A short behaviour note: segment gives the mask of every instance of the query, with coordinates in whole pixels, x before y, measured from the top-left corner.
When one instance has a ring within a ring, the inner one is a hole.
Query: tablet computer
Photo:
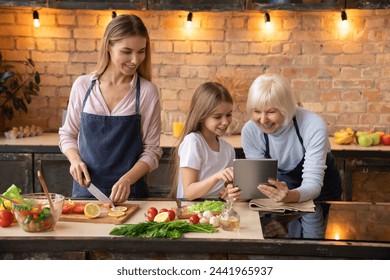
[[[269,184],[268,181],[269,178],[277,178],[277,159],[258,159],[254,160],[250,159],[235,159],[233,162],[234,171],[234,175],[233,184],[241,189],[240,200],[248,201],[249,200],[259,198],[266,198],[268,197],[257,189],[258,185],[263,184]]]

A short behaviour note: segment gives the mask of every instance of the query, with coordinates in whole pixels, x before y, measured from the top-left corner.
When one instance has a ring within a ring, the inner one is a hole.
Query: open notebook
[[[249,201],[249,208],[252,210],[258,211],[275,212],[280,212],[282,213],[286,211],[290,211],[311,212],[315,212],[315,205],[313,201],[314,200],[304,201],[306,202],[292,203],[287,203],[275,202],[272,200],[268,198],[260,198],[258,199],[253,199]]]

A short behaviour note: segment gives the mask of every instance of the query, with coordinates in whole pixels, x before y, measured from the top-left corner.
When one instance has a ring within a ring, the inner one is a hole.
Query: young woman
[[[148,188],[144,179],[144,175],[156,168],[162,153],[160,146],[161,112],[158,91],[155,85],[151,81],[151,55],[149,35],[145,26],[141,19],[134,15],[120,15],[112,20],[108,25],[105,31],[99,55],[96,71],[90,75],[84,75],[77,78],[71,90],[66,120],[63,126],[59,129],[61,151],[65,154],[70,162],[70,173],[74,179],[72,195],[76,197],[91,197],[85,186],[91,182],[109,196],[113,202],[124,202],[130,197],[144,198],[149,196]]]
[[[176,197],[191,200],[199,198],[230,198],[239,197],[238,188],[233,188],[232,184],[233,178],[232,162],[235,157],[235,152],[233,147],[220,137],[224,135],[232,120],[233,100],[227,89],[218,83],[214,82],[206,82],[196,89],[192,98],[191,105],[182,134],[179,141],[179,145],[175,152],[176,159],[177,181],[177,190]]]
[[[246,158],[250,159],[273,158],[278,160],[278,180],[268,180],[274,187],[259,185],[259,190],[275,201],[285,203],[306,201],[311,199],[316,200],[339,200],[341,196],[341,177],[334,158],[330,151],[329,135],[327,126],[321,117],[314,113],[298,107],[288,81],[279,74],[264,74],[255,79],[249,90],[247,105],[248,116],[252,119],[246,123],[242,131],[242,145]],[[324,227],[321,209],[317,206],[317,212],[313,214],[307,214],[302,217],[302,224],[313,224],[312,228],[306,226],[306,235],[317,238],[322,236]],[[321,235],[315,234],[316,230]]]

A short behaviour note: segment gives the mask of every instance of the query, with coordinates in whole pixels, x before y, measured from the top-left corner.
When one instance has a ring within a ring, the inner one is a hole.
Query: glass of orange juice
[[[172,136],[177,137],[179,137],[181,134],[183,130],[184,126],[184,113],[179,111],[174,111],[169,113],[171,113],[171,118]]]

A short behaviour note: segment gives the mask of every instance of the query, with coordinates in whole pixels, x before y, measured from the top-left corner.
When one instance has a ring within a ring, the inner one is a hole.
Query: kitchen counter
[[[386,207],[389,211],[390,204],[362,204],[343,202],[334,202],[335,206],[342,207],[329,212],[331,224],[328,238],[323,240],[295,239],[279,236],[270,236],[269,230],[262,237],[268,219],[280,222],[291,216],[291,213],[281,214],[262,213],[260,220],[257,212],[249,210],[247,204],[243,203],[237,204],[237,210],[241,217],[241,224],[239,232],[220,232],[211,234],[189,233],[179,239],[131,238],[119,236],[109,236],[109,231],[116,225],[66,222],[59,222],[52,232],[42,233],[25,233],[15,224],[8,228],[0,228],[0,259],[153,259],[304,259],[390,259],[390,244],[383,229],[389,228],[389,212],[377,207]],[[131,223],[145,220],[144,213],[149,206],[153,205],[157,207],[175,207],[175,201],[159,200],[149,201],[131,201],[131,203],[140,203],[140,210],[126,222]],[[336,237],[344,240],[333,240],[335,233],[341,233]],[[368,209],[371,213],[370,217],[363,215]],[[333,223],[339,221],[342,227]],[[371,224],[371,229],[367,227],[367,223]],[[373,235],[381,231],[382,235]],[[349,235],[342,235],[342,230]],[[353,223],[357,221],[362,223]]]
[[[40,136],[12,139],[6,139],[4,136],[0,137],[0,152],[32,152],[30,151],[39,152],[60,152],[58,145],[59,143],[59,137],[58,133],[45,133]],[[348,145],[339,145],[334,143],[334,137],[329,137],[332,152],[339,153],[349,153],[353,152],[362,153],[366,153],[376,155],[386,154],[390,152],[390,146],[380,145],[368,147],[362,147],[355,143]],[[160,145],[163,149],[175,147],[178,139],[172,136],[161,134]],[[222,137],[236,149],[242,149],[241,140],[241,135],[232,135]]]

